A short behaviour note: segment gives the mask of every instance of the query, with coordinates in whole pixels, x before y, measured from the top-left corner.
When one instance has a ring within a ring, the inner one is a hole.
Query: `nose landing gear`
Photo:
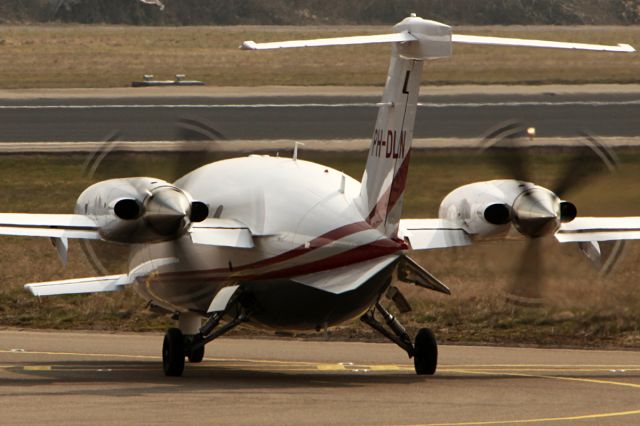
[[[223,312],[217,312],[212,314],[202,327],[200,327],[197,333],[192,335],[186,335],[178,328],[172,328],[168,329],[164,337],[162,353],[163,363],[163,369],[166,376],[172,376],[176,377],[181,376],[184,370],[185,360],[185,356],[190,362],[195,363],[201,362],[204,356],[204,348],[206,344],[226,333],[247,320],[247,315],[243,312],[238,312],[238,315],[232,320],[217,328],[223,316]]]

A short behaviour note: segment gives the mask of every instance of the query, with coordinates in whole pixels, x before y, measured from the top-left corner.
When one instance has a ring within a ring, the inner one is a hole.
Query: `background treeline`
[[[422,16],[456,25],[467,24],[483,25],[536,24],[579,25],[583,24],[628,25],[640,23],[640,0],[352,0],[160,0],[165,6],[164,11],[155,5],[144,4],[138,0],[0,0],[0,23],[70,22],[91,24],[98,23],[144,25],[227,25],[250,24],[273,25],[348,24],[383,24],[394,23],[413,12]]]

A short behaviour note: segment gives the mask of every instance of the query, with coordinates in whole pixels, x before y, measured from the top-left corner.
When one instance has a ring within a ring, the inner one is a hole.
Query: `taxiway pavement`
[[[391,344],[251,339],[220,339],[208,345],[204,363],[187,366],[183,378],[167,378],[162,375],[159,356],[162,339],[160,334],[108,334],[102,333],[1,330],[0,338],[0,423],[7,424],[335,424],[435,425],[562,424],[638,424],[640,420],[640,352],[451,346],[440,346],[440,368],[434,377],[414,376],[412,365],[400,349]]]
[[[184,139],[180,120],[197,120],[230,140],[285,140],[370,139],[381,94],[371,95],[368,91],[354,95],[324,94],[268,94],[261,96],[198,96],[176,93],[171,96],[135,96],[129,92],[121,97],[94,96],[57,98],[49,96],[0,97],[0,142],[99,141],[116,130],[120,132],[120,139],[128,141],[162,141]],[[475,92],[448,94],[432,93],[421,97],[416,119],[415,138],[479,138],[499,122],[515,119],[536,127],[540,137],[570,137],[585,129],[601,136],[640,136],[640,91],[603,93],[597,92],[529,91],[519,93],[493,92],[488,87],[485,94]]]

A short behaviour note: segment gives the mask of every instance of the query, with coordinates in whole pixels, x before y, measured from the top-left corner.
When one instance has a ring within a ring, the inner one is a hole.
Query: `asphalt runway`
[[[440,368],[434,377],[417,377],[404,353],[392,344],[326,342],[306,342],[297,340],[219,339],[208,345],[204,363],[187,366],[183,378],[167,378],[162,375],[159,356],[162,339],[160,334],[115,334],[2,330],[0,334],[0,411],[3,424],[317,424],[453,425],[546,424],[632,425],[640,422],[640,352],[448,346],[440,346]]]
[[[302,96],[223,97],[171,97],[77,98],[58,99],[52,98],[0,99],[0,142],[99,141],[116,130],[120,131],[120,140],[142,141],[175,140],[184,138],[178,124],[181,119],[195,120],[204,123],[230,140],[271,140],[276,139],[301,140],[370,138],[377,113],[378,96]],[[430,95],[422,97],[416,120],[415,138],[477,138],[502,121],[517,119],[537,128],[539,137],[571,137],[584,129],[601,136],[640,136],[640,92],[634,91],[630,93],[579,93]]]

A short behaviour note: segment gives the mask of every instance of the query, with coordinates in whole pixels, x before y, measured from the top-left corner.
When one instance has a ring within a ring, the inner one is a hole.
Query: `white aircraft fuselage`
[[[407,246],[402,240],[387,237],[367,222],[367,213],[359,203],[360,182],[330,167],[298,159],[253,155],[247,157],[221,161],[204,166],[179,179],[175,184],[206,204],[222,218],[229,217],[248,225],[254,235],[254,248],[215,247],[186,243],[180,245],[180,250],[173,250],[173,242],[138,246],[133,252],[131,268],[154,260],[177,255],[179,261],[162,266],[149,275],[139,276],[135,288],[143,297],[169,310],[205,313],[213,296],[222,288],[234,284],[242,284],[245,295],[256,306],[250,319],[258,325],[282,329],[313,329],[332,325],[360,316],[379,295],[378,289],[388,285],[395,260]],[[352,264],[382,259],[385,267],[361,286],[345,291],[343,287],[354,283],[316,282],[305,284],[304,276],[322,271],[348,269]]]

